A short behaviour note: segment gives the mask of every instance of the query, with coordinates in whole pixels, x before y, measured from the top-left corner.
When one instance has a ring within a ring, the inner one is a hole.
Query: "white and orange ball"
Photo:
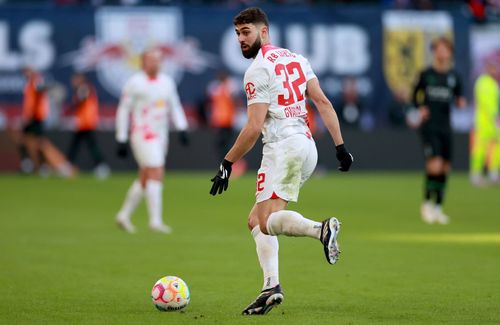
[[[182,309],[186,307],[190,300],[190,292],[188,286],[181,278],[174,276],[165,276],[156,282],[153,287],[151,294],[152,300],[156,308],[161,311],[173,311]]]

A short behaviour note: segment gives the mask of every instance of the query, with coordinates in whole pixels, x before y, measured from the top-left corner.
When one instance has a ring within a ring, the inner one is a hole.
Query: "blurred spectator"
[[[106,178],[109,174],[109,168],[104,162],[102,154],[97,142],[95,131],[98,125],[98,98],[94,87],[82,73],[77,73],[73,75],[71,82],[73,90],[72,106],[76,119],[76,131],[72,139],[68,152],[68,159],[75,164],[77,154],[82,143],[86,143],[94,161],[94,170],[97,176],[101,178]]]
[[[391,103],[389,105],[389,120],[391,125],[400,127],[406,125],[406,120],[407,114],[410,110],[412,106],[410,102],[409,90],[405,87],[401,87],[392,94],[393,96]]]
[[[207,93],[209,100],[209,125],[217,130],[217,144],[216,142],[218,156],[222,159],[226,152],[229,150],[234,138],[235,132],[233,128],[235,119],[237,104],[238,87],[234,81],[230,79],[226,71],[220,71],[217,76],[216,80],[212,81],[208,86]]]
[[[488,21],[496,21],[500,20],[500,0],[467,0],[467,6],[473,20],[477,23],[484,23]]]
[[[67,177],[73,175],[73,169],[64,156],[45,136],[44,123],[47,118],[49,111],[49,100],[47,92],[48,88],[43,76],[31,67],[27,66],[23,71],[26,78],[26,82],[24,91],[23,110],[23,116],[24,126],[20,149],[21,157],[21,170],[26,173],[30,173],[34,171],[38,171],[43,175],[47,174],[49,166],[55,170],[62,176]]]
[[[468,6],[474,20],[479,23],[482,23],[486,21],[486,1],[484,0],[468,0]]]
[[[336,106],[338,110],[338,114],[342,122],[342,125],[359,126],[363,105],[359,96],[357,86],[357,82],[355,78],[351,77],[348,77],[343,80],[342,85],[342,91],[341,100],[338,106]]]
[[[218,159],[222,159],[231,147],[236,133],[235,128],[237,109],[240,105],[239,101],[240,89],[237,83],[231,79],[226,71],[219,71],[217,78],[208,85],[207,93],[209,100],[209,122],[211,127],[215,128],[217,132],[216,139],[216,144]],[[238,176],[246,171],[246,161],[242,159],[233,165],[233,175]]]

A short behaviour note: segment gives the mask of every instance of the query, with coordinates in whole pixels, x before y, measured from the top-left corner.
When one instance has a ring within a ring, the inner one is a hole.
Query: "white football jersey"
[[[262,131],[264,143],[276,142],[295,134],[301,133],[311,137],[307,121],[306,96],[306,82],[316,77],[307,59],[286,49],[265,44],[259,51],[253,62],[247,70],[244,79],[244,88],[246,93],[248,106],[255,103],[266,103],[270,105]]]
[[[150,140],[157,138],[167,138],[170,120],[177,130],[186,130],[188,126],[185,114],[181,105],[175,83],[171,78],[164,74],[160,73],[153,79],[142,71],[132,76],[125,85],[122,94],[116,116],[116,140],[120,142],[124,142],[128,140],[129,118],[131,117],[130,125],[131,129],[131,136],[137,139]]]

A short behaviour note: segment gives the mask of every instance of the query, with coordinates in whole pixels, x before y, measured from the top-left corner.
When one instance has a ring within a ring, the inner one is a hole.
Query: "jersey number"
[[[257,191],[260,192],[264,190],[263,184],[265,181],[265,173],[259,173],[257,177]]]
[[[292,62],[285,65],[281,64],[277,64],[275,68],[275,72],[277,76],[284,75],[285,79],[283,82],[283,87],[288,91],[288,97],[285,98],[285,94],[278,94],[278,104],[282,106],[288,106],[298,101],[302,101],[304,97],[300,90],[299,86],[306,82],[306,79],[303,72],[299,62]],[[299,75],[290,83],[290,76],[294,76],[297,74]]]

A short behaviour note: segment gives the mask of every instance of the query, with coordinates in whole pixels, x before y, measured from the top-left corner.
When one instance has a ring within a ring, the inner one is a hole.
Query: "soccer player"
[[[162,216],[162,196],[165,159],[168,143],[168,125],[171,120],[178,131],[182,131],[178,134],[182,144],[186,145],[188,140],[186,131],[188,127],[187,120],[181,105],[174,80],[160,72],[162,56],[160,52],[153,48],[145,51],[142,55],[142,70],[131,77],[125,85],[116,115],[116,140],[118,144],[117,154],[121,157],[127,157],[127,141],[129,137],[129,118],[131,114],[130,142],[134,156],[139,166],[139,177],[133,183],[129,189],[122,207],[118,214],[116,219],[118,226],[128,232],[132,233],[136,231],[130,220],[132,213],[144,194],[149,214],[149,225],[151,230],[163,233],[171,233],[172,229],[163,223]]]
[[[278,266],[278,242],[277,235],[296,236],[305,236],[320,240],[328,263],[335,264],[340,254],[337,238],[340,228],[340,222],[334,217],[318,222],[303,217],[300,213],[286,209],[288,202],[297,202],[300,188],[313,172],[317,162],[317,154],[316,147],[307,123],[306,97],[311,99],[317,108],[336,146],[341,171],[348,171],[354,159],[344,145],[337,116],[330,102],[324,94],[308,61],[303,56],[270,44],[269,25],[266,14],[260,8],[248,8],[239,13],[233,20],[243,56],[254,60],[245,73],[244,86],[246,92],[248,120],[235,142],[221,163],[217,174],[212,180],[211,194],[215,195],[227,190],[233,164],[244,156],[254,145],[262,132],[264,145],[262,162],[257,177],[256,203],[249,214],[248,225],[256,244],[258,259],[264,275],[263,289],[259,296],[243,310],[243,315],[266,314],[276,305],[283,301],[284,295],[279,281]]]
[[[75,73],[72,77],[71,81],[73,90],[72,107],[74,111],[76,119],[76,126],[77,130],[72,138],[68,152],[68,158],[74,165],[76,156],[82,142],[86,142],[94,161],[95,173],[100,177],[106,177],[109,173],[109,168],[105,163],[96,139],[95,133],[98,123],[99,115],[98,111],[99,105],[96,91],[92,84],[87,79],[83,73]]]
[[[466,106],[466,100],[462,93],[462,84],[459,76],[452,66],[453,45],[451,41],[445,37],[441,37],[434,40],[431,46],[433,57],[432,66],[422,71],[413,92],[413,101],[420,114],[420,132],[425,160],[426,177],[424,197],[424,201],[421,207],[421,216],[424,222],[431,223],[447,224],[450,218],[441,210],[444,199],[447,178],[451,168],[452,148],[452,134],[450,118],[451,105],[454,100],[456,105],[462,108]]]
[[[474,140],[471,152],[471,182],[476,186],[484,184],[482,174],[488,152],[489,146],[492,145],[492,156],[488,166],[490,182],[498,183],[500,179],[499,175],[500,163],[500,130],[497,123],[499,108],[499,97],[500,95],[498,82],[495,80],[496,68],[492,62],[487,62],[485,72],[477,80],[474,87],[476,111],[475,114]]]

